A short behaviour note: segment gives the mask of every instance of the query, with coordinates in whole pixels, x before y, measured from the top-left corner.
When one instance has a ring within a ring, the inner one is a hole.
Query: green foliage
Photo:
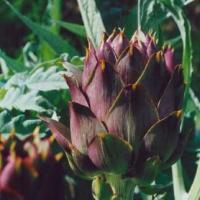
[[[6,92],[6,93],[0,102],[0,107],[3,109],[7,108],[5,109],[11,110],[14,108],[23,111],[30,110],[39,112],[43,112],[47,109],[44,108],[45,105],[49,105],[48,100],[43,97],[38,93],[41,91],[46,91],[66,89],[66,85],[60,74],[60,72],[58,72],[56,67],[52,67],[46,70],[42,68],[37,69],[37,70],[32,73],[28,73],[26,72],[22,73],[18,73],[11,77],[6,83],[3,88]]]
[[[11,111],[5,110],[0,112],[0,132],[4,134],[9,134],[10,132],[10,131],[14,130],[17,135],[21,136],[21,134],[28,135],[26,134],[31,134],[31,133],[35,128],[36,126],[41,125],[40,120],[36,118],[28,119],[26,115],[24,113],[20,113],[15,111]]]
[[[136,21],[137,17],[137,8],[135,7],[134,6],[131,10],[131,11],[128,16],[125,17],[125,31],[129,37],[131,37],[133,33],[137,28],[137,19]]]
[[[58,36],[51,32],[46,28],[32,21],[28,18],[23,15],[19,12],[8,2],[6,2],[7,4],[12,10],[20,19],[27,27],[31,29],[34,34],[35,34],[43,40],[46,41],[49,45],[58,55],[62,53],[68,52],[70,56],[78,54],[77,53],[77,51],[70,45],[68,41],[64,40],[59,36]]]
[[[25,71],[29,69],[23,65],[25,64],[20,63],[16,60],[12,58],[11,58],[8,56],[0,49],[0,58],[1,58],[7,63],[1,63],[0,61],[0,64],[2,71],[4,75],[8,75],[10,73],[15,73]]]
[[[102,33],[105,32],[105,28],[99,12],[96,7],[96,4],[94,0],[78,0],[78,2],[82,17],[83,21],[87,34],[87,35],[91,40],[94,46],[96,46],[99,44],[102,37]]]
[[[77,35],[78,36],[85,38],[86,38],[86,34],[84,26],[82,25],[77,24],[68,22],[60,21],[54,21],[55,23],[71,32]]]

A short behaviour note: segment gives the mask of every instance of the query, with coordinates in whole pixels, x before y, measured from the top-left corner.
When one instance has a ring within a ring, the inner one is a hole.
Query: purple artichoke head
[[[70,164],[74,171],[82,176],[92,177],[100,173],[110,173],[126,175],[140,181],[141,177],[145,181],[149,181],[153,179],[157,171],[174,163],[183,151],[179,148],[183,142],[180,132],[180,122],[182,111],[181,112],[184,89],[183,75],[181,66],[175,64],[174,53],[170,47],[165,47],[160,51],[156,46],[155,40],[150,34],[146,34],[142,32],[136,32],[130,41],[125,35],[124,32],[115,30],[110,36],[105,36],[102,41],[99,47],[95,50],[90,41],[86,54],[83,71],[77,77],[76,72],[72,77],[64,76],[71,93],[71,102],[69,102],[70,120],[70,130],[62,124],[51,119],[43,118],[47,122],[50,129],[54,134],[58,142],[65,150]]]

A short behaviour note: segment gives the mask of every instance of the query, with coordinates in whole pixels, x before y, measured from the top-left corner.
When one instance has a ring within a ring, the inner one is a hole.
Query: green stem
[[[199,162],[195,177],[189,192],[188,196],[188,200],[199,200],[200,198],[200,162]]]
[[[138,0],[138,4],[137,17],[138,26],[137,29],[138,27],[138,32],[141,31],[141,0]]]
[[[50,10],[51,19],[56,21],[57,20],[61,20],[61,5],[62,1],[60,0],[50,0],[51,7]],[[60,28],[56,23],[53,23],[50,28],[51,31],[56,34],[59,34]]]
[[[119,176],[115,176],[111,175],[112,176],[107,176],[107,180],[111,187],[113,192],[113,196],[112,196],[111,200],[132,200],[133,198],[134,193],[135,185],[132,180],[128,179],[123,179]]]
[[[172,171],[173,183],[174,194],[175,200],[183,200],[185,199],[187,194],[185,188],[183,177],[183,171],[182,167],[181,162],[179,159],[172,167]]]

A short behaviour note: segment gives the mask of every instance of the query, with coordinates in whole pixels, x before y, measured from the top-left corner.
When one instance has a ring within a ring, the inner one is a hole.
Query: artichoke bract
[[[48,200],[53,200],[57,199],[60,200],[64,200],[66,195],[68,195],[67,199],[72,199],[72,195],[70,198],[70,185],[67,186],[64,176],[65,176],[65,172],[63,164],[61,160],[63,157],[62,153],[53,154],[51,150],[54,140],[51,138],[53,137],[41,139],[36,131],[33,135],[29,136],[24,139],[19,139],[16,135],[12,134],[9,135],[8,139],[3,138],[1,134],[0,145],[0,199],[3,200]]]
[[[144,184],[152,181],[155,177],[158,171],[171,165],[180,157],[185,139],[180,132],[180,124],[182,113],[181,109],[182,105],[184,90],[184,85],[183,74],[181,66],[176,64],[173,50],[170,46],[163,47],[160,51],[156,46],[155,39],[149,34],[137,31],[130,40],[125,35],[123,31],[118,31],[114,30],[110,36],[104,36],[100,45],[96,50],[93,46],[90,41],[85,58],[83,71],[76,71],[70,76],[64,75],[71,94],[71,102],[69,102],[70,122],[70,129],[64,125],[52,119],[47,118],[43,118],[47,123],[49,128],[55,135],[58,142],[65,150],[70,164],[75,173],[83,177],[92,178],[97,175],[102,174],[114,174],[121,175],[133,178],[139,184]]]

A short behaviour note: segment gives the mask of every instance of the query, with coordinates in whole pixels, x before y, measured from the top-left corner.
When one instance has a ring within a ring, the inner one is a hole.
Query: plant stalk
[[[137,28],[139,33],[141,30],[141,0],[138,0],[138,4],[137,17],[138,27]]]
[[[173,184],[174,194],[175,200],[186,200],[187,194],[185,188],[183,177],[183,172],[182,165],[180,160],[179,160],[173,165],[172,166],[172,170]]]
[[[113,196],[112,196],[111,200],[132,200],[134,195],[135,184],[134,184],[132,180],[128,179],[122,179],[121,176],[115,176],[111,175],[107,177],[107,180],[111,187],[113,192]]]
[[[62,1],[60,0],[50,0],[49,5],[50,3],[50,13],[51,19],[56,21],[57,20],[61,20],[61,5]],[[56,34],[59,34],[60,28],[56,23],[53,23],[50,28],[51,31]]]
[[[195,177],[189,192],[188,196],[188,200],[199,200],[200,198],[200,162],[199,162],[196,173]]]

